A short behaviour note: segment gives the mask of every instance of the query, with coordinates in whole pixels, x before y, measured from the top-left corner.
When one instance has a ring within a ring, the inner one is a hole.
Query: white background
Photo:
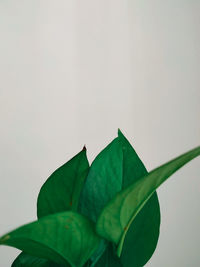
[[[200,144],[200,82],[200,2],[196,0],[141,1],[123,0],[31,0],[0,0],[0,121],[1,125],[0,138],[0,235],[20,225],[36,219],[36,201],[38,192],[43,182],[54,170],[81,150],[86,143],[90,161],[116,136],[118,126],[123,131],[134,147],[149,170]],[[191,162],[177,173],[158,190],[162,216],[161,234],[156,252],[146,267],[200,267],[199,241],[200,209],[198,204],[200,200],[200,158]],[[8,247],[0,247],[0,266],[9,267],[19,251]]]

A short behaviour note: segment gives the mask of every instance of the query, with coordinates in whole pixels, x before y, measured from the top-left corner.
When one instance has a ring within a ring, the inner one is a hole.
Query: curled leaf
[[[97,233],[101,236],[108,240],[114,242],[118,246],[117,251],[118,256],[120,256],[122,251],[124,240],[126,236],[128,230],[131,224],[141,210],[160,185],[166,180],[175,172],[188,162],[196,157],[200,155],[200,147],[198,147],[182,155],[159,167],[154,170],[126,188],[116,195],[106,206],[103,210],[97,222],[96,229]]]
[[[8,245],[19,249],[30,255],[50,260],[59,264],[69,264],[73,267],[80,267],[84,265],[98,246],[100,239],[95,232],[93,223],[88,220],[88,219],[77,213],[68,211],[68,212],[59,213],[47,216],[32,223],[23,226],[7,234],[0,238],[0,245]]]

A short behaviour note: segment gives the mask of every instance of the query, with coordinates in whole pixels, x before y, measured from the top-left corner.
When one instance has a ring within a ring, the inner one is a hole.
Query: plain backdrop
[[[81,150],[86,143],[90,162],[117,134],[117,127],[121,129],[130,141],[149,170],[200,144],[200,8],[200,2],[196,0],[154,0],[150,1],[114,0],[0,0],[0,7],[0,193],[0,235],[28,222],[36,220],[36,199],[41,185],[54,170]],[[162,217],[161,232],[157,250],[146,266],[151,267],[200,267],[199,243],[200,239],[199,229],[200,221],[200,158],[197,158],[179,171],[158,190]],[[0,246],[0,266],[9,267],[19,251],[13,248]]]

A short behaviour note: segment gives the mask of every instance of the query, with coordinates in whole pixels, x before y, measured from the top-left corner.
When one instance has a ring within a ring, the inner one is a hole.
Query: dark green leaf
[[[51,260],[59,264],[64,264],[69,263],[73,267],[80,267],[84,265],[98,246],[100,240],[94,231],[94,225],[87,219],[81,215],[74,212],[69,211],[67,212],[59,213],[47,216],[34,222],[21,227],[7,234],[0,238],[0,244],[15,247],[30,255]]]
[[[92,164],[85,184],[82,191],[80,199],[80,207],[79,209],[81,213],[88,217],[95,223],[99,215],[104,206],[115,196],[115,194],[121,190],[122,182],[122,150],[118,138],[116,138],[96,157]]]
[[[87,179],[80,197],[79,212],[91,219],[95,223],[100,213],[106,204],[114,197],[116,193],[120,191],[122,187],[122,149],[120,144],[118,138],[116,138],[102,151],[99,154],[95,159],[91,165]],[[102,242],[99,247],[92,257],[91,260],[95,262],[102,254],[106,248],[106,244]]]
[[[95,265],[95,267],[123,267],[123,266],[120,261],[119,257],[116,257],[118,256],[114,254],[114,250],[111,244],[109,244],[107,248],[99,260]],[[124,267],[126,267],[125,264]]]
[[[144,206],[153,194],[157,188],[175,172],[184,165],[191,160],[200,155],[200,147],[198,147],[178,157],[154,170],[126,188],[115,196],[106,206],[103,210],[97,222],[96,229],[97,233],[104,238],[113,242],[118,246],[117,253],[120,257],[126,234],[132,222],[136,217],[139,212]]]
[[[51,214],[64,211],[71,210],[76,211],[77,209],[80,193],[88,173],[89,167],[85,149],[84,149],[69,161],[55,171],[47,180],[42,187],[39,194],[37,204],[37,210],[38,218]]]
[[[158,241],[160,224],[160,209],[156,191],[138,214],[135,219],[130,226],[125,238],[121,256],[121,261],[125,267],[137,267],[144,266],[146,262],[150,259],[156,247]],[[132,183],[136,182],[142,177],[147,174],[147,170],[143,164],[133,148],[125,137],[119,129],[118,132],[118,136],[120,141],[122,145],[123,153],[123,189]]]
[[[20,253],[13,263],[11,267],[70,267],[70,265],[69,264],[61,265],[46,259],[44,259],[29,255],[23,252],[21,253]]]
[[[153,194],[153,195],[148,201],[132,222],[126,234],[120,258],[121,261],[125,267],[139,267],[144,266],[153,254],[156,248],[158,240],[159,234],[160,219],[159,206],[157,195]]]
[[[81,196],[81,211],[95,221],[98,215],[105,205],[114,197],[117,192],[126,187],[131,183],[136,181],[147,173],[146,169],[136,153],[128,141],[119,129],[118,133],[118,137],[101,152],[94,161],[90,169],[88,177]],[[148,205],[145,206],[132,224],[128,235],[125,241],[124,249],[121,256],[121,260],[124,266],[139,266],[143,263],[148,261],[155,249],[158,240],[160,221],[160,213],[157,195],[156,193],[149,201]],[[106,247],[104,245],[91,257],[94,261],[102,254]],[[112,164],[115,159],[116,165]],[[100,203],[102,205],[96,205]]]

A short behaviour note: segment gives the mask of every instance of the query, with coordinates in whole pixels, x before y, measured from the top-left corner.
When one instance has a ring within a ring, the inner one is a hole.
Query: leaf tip
[[[121,133],[122,135],[122,133],[119,127],[118,130],[118,137]]]
[[[82,150],[85,151],[87,150],[86,145],[84,145]]]
[[[118,128],[118,138],[122,138],[125,137],[121,130]]]

